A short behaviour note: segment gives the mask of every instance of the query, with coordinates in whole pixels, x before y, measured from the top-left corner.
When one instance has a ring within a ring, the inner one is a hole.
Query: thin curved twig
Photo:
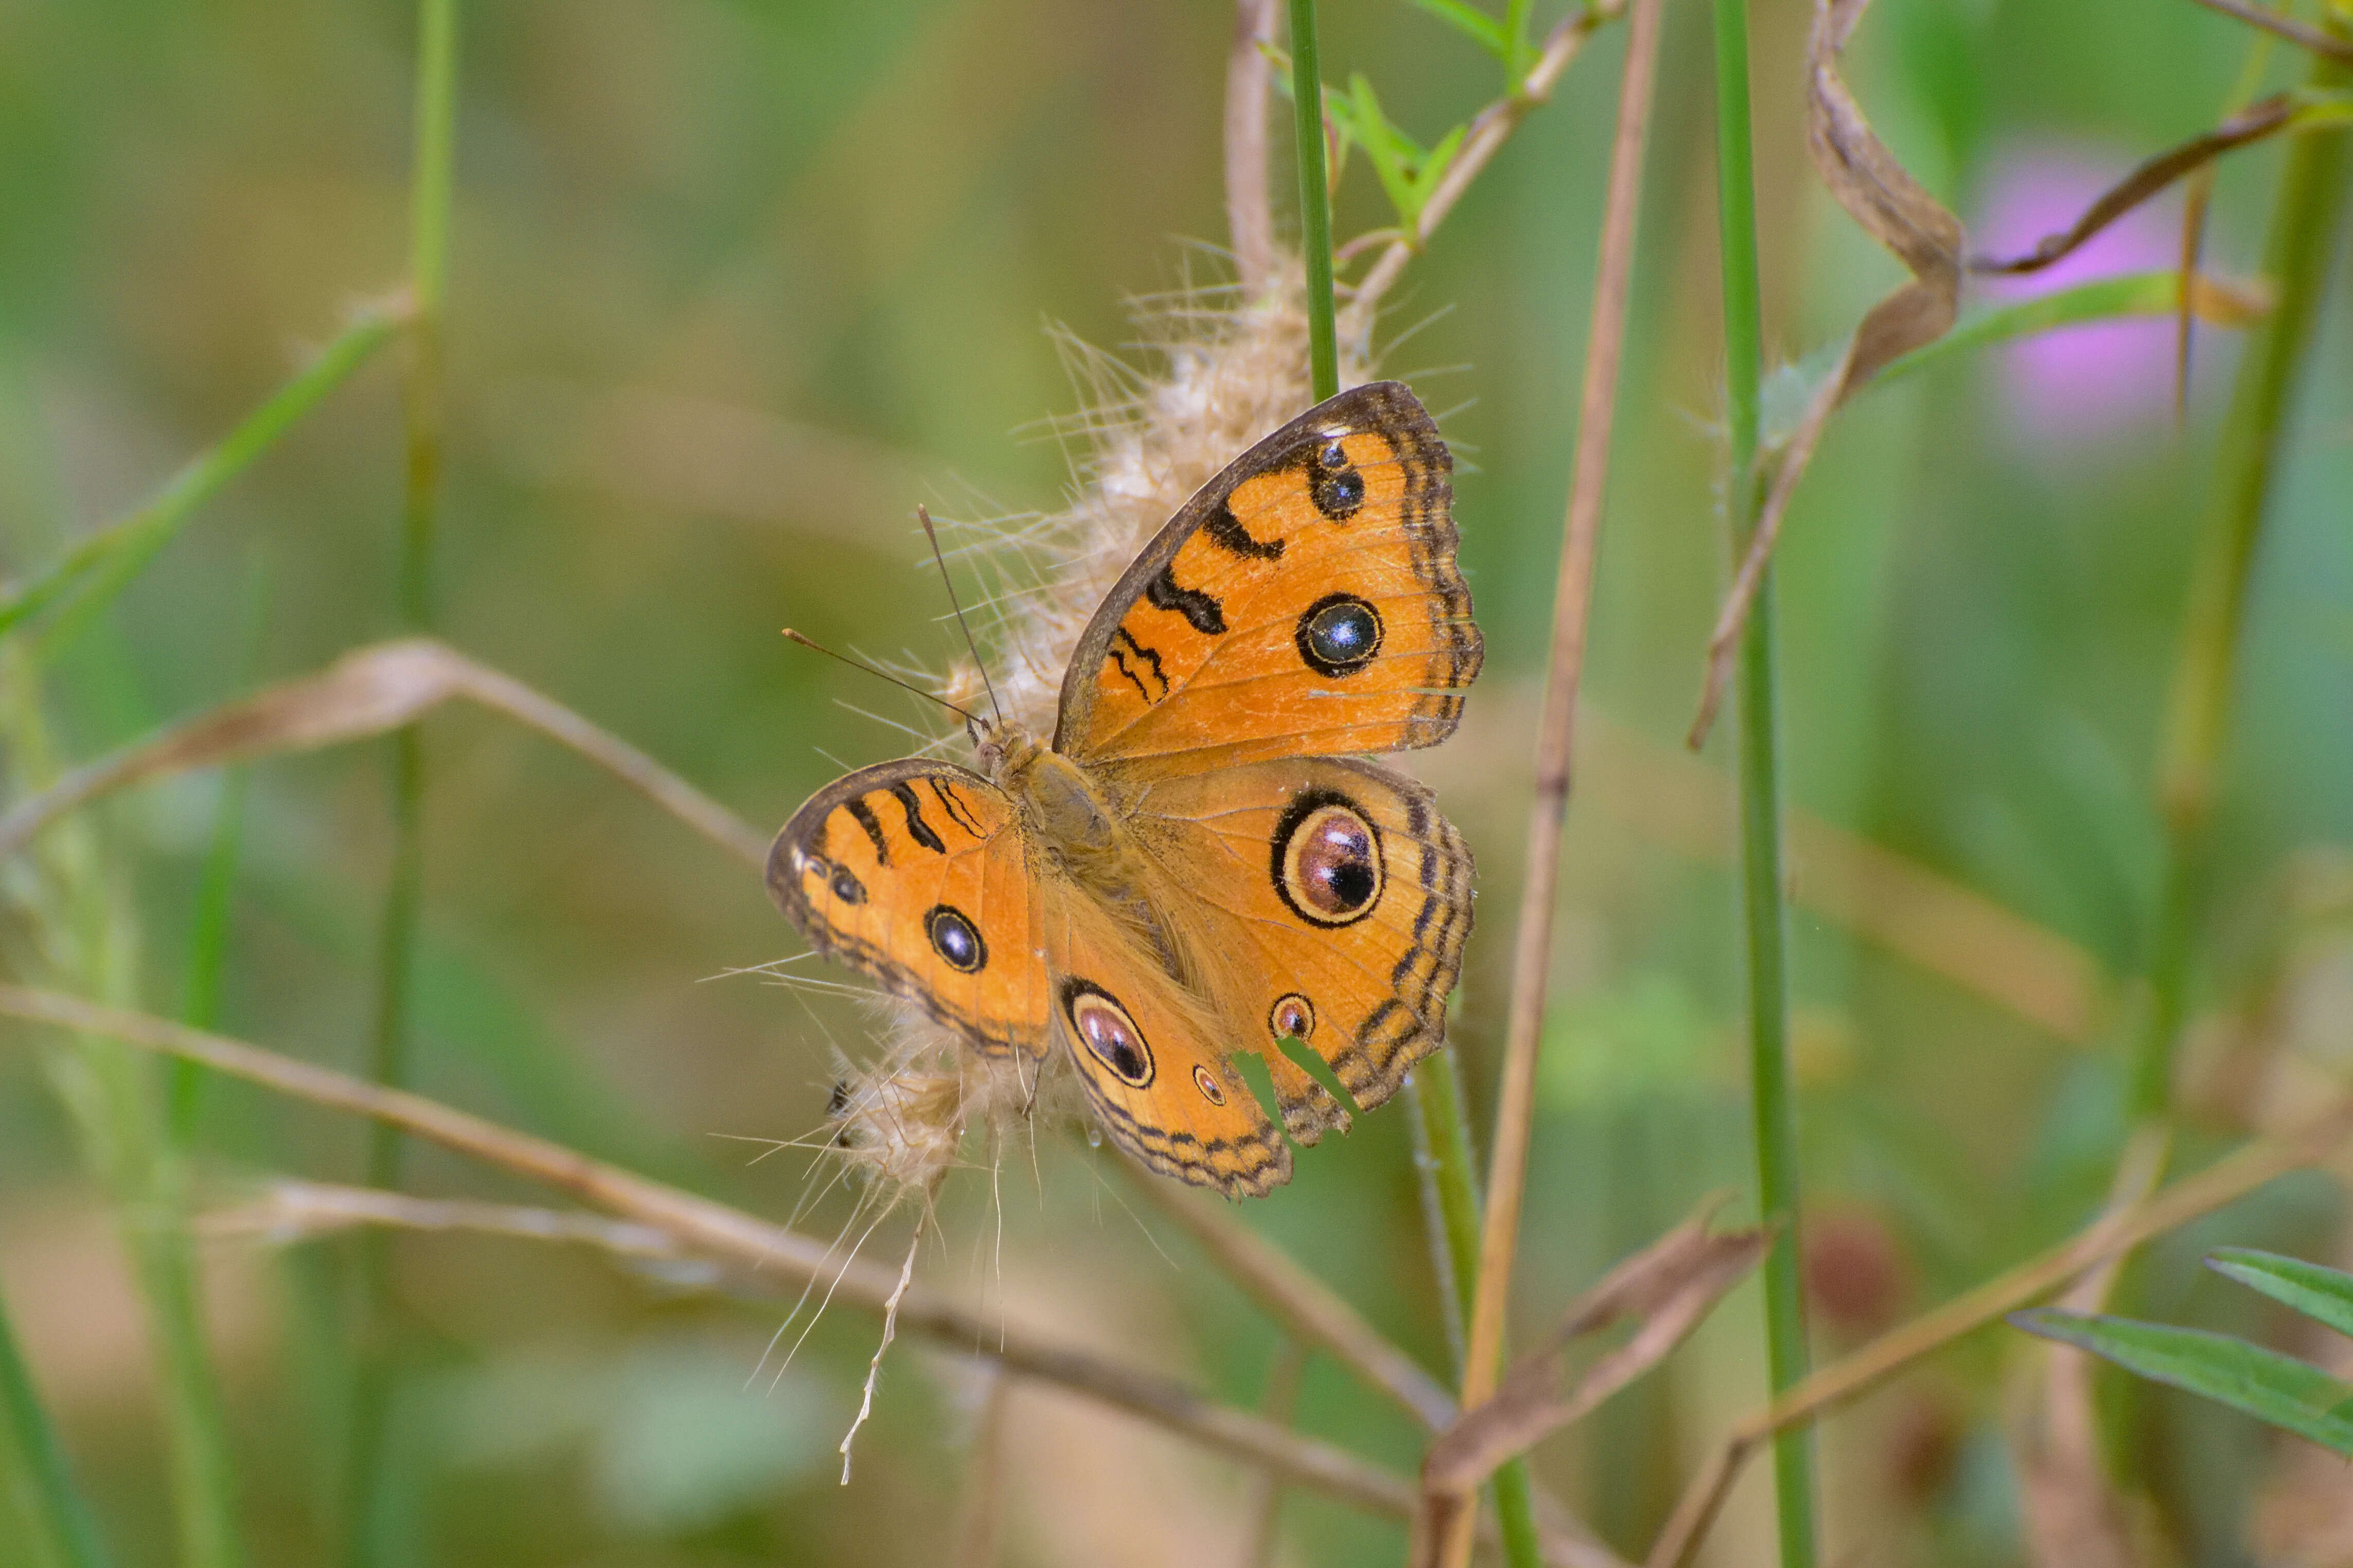
[[[1563,74],[1592,34],[1624,13],[1629,0],[1596,0],[1563,19],[1549,32],[1533,65],[1515,90],[1480,113],[1419,214],[1411,232],[1393,241],[1356,285],[1349,304],[1339,317],[1342,338],[1360,345],[1368,337],[1378,301],[1430,239],[1443,219],[1529,113],[1547,100]]]
[[[2285,16],[2241,0],[2193,0],[2207,8],[2276,36],[2323,57],[2343,63],[2353,64],[2353,42]]]
[[[275,684],[248,699],[223,705],[76,770],[0,816],[0,861],[16,854],[53,821],[117,789],[161,775],[354,741],[400,729],[450,698],[465,698],[515,720],[585,756],[723,849],[755,868],[765,865],[768,838],[646,754],[533,689],[431,638],[408,638],[353,650],[315,674]]]

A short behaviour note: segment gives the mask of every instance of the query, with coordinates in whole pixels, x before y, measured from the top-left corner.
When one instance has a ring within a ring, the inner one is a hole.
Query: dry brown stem
[[[2173,1183],[2138,1205],[2105,1213],[2077,1236],[1890,1332],[1789,1387],[1775,1402],[1736,1425],[1690,1481],[1647,1561],[1650,1568],[1679,1568],[1691,1560],[1747,1457],[1778,1432],[1812,1420],[1826,1410],[1859,1396],[1929,1353],[2064,1286],[2084,1271],[2247,1195],[2282,1175],[2321,1161],[2353,1135],[2353,1097],[2348,1097],[2297,1132],[2253,1143],[2196,1174]]]
[[[1254,302],[1271,291],[1276,280],[1268,163],[1269,99],[1272,70],[1265,51],[1274,34],[1276,0],[1237,0],[1234,37],[1228,60],[1224,128],[1224,174],[1229,242],[1244,302]]]
[[[1122,1161],[1120,1167],[1139,1194],[1186,1232],[1210,1256],[1223,1272],[1299,1342],[1324,1350],[1412,1415],[1424,1426],[1434,1430],[1454,1420],[1457,1406],[1445,1388],[1401,1349],[1385,1338],[1344,1299],[1228,1212],[1195,1192]]]
[[[1262,1471],[1253,1481],[1250,1500],[1243,1511],[1250,1525],[1242,1560],[1243,1568],[1274,1568],[1280,1540],[1279,1531],[1283,1489],[1278,1479]],[[1293,1419],[1310,1351],[1299,1339],[1285,1337],[1268,1373],[1266,1391],[1261,1402],[1261,1414],[1276,1424],[1288,1426]]]
[[[1005,1433],[1013,1380],[994,1368],[987,1375],[987,1384],[969,1451],[953,1539],[952,1568],[989,1568],[997,1562],[1005,1503]]]
[[[1422,1467],[1423,1507],[1416,1519],[1409,1561],[1418,1564],[1435,1563],[1440,1542],[1472,1510],[1478,1489],[1499,1467],[1582,1415],[1664,1358],[1762,1258],[1771,1237],[1763,1229],[1709,1235],[1708,1217],[1723,1200],[1712,1197],[1690,1220],[1615,1269],[1571,1306],[1545,1345],[1514,1362],[1492,1400],[1470,1411],[1437,1436]],[[1599,1357],[1565,1388],[1561,1386],[1570,1343],[1627,1318],[1638,1322],[1627,1342]]]
[[[0,816],[0,860],[12,857],[54,820],[114,790],[166,774],[359,740],[402,728],[450,698],[464,698],[506,715],[582,754],[729,853],[756,868],[765,865],[768,839],[649,757],[525,685],[431,639],[415,637],[348,652],[319,673],[273,685],[250,698],[225,705],[74,771]]]
[[[2055,1343],[2045,1347],[2039,1427],[2024,1435],[2019,1464],[2023,1534],[2037,1568],[2139,1568],[2121,1500],[2110,1480],[2100,1447],[2092,1384],[2093,1357],[2078,1348]],[[2115,1178],[2105,1214],[2121,1215],[2146,1199],[2160,1174],[2169,1137],[2163,1129],[2145,1125],[2128,1141]],[[2124,1259],[2117,1254],[2083,1275],[2059,1298],[2063,1306],[2078,1313],[2102,1310]]]
[[[627,1259],[671,1263],[690,1258],[669,1230],[590,1214],[493,1203],[427,1199],[375,1189],[282,1178],[270,1182],[254,1201],[207,1214],[197,1226],[208,1237],[248,1237],[280,1245],[308,1240],[364,1227],[392,1228],[434,1234],[459,1232],[589,1246]]]
[[[1591,35],[1626,11],[1627,0],[1596,0],[1561,20],[1546,37],[1534,64],[1516,89],[1475,117],[1453,159],[1419,213],[1413,231],[1392,241],[1352,289],[1349,304],[1341,311],[1337,327],[1343,342],[1366,343],[1379,300],[1426,245],[1449,212],[1528,114],[1546,101],[1565,71]]]
[[[1493,1393],[1501,1360],[1534,1118],[1537,1057],[1546,991],[1562,831],[1573,770],[1576,718],[1626,320],[1660,26],[1661,0],[1635,0],[1622,78],[1591,311],[1571,487],[1556,592],[1554,628],[1538,740],[1496,1119],[1472,1313],[1467,1328],[1461,1404],[1470,1412]],[[1473,1510],[1465,1507],[1445,1533],[1442,1561],[1458,1568],[1467,1560]]]
[[[831,1299],[881,1315],[898,1284],[895,1270],[858,1260],[836,1261],[825,1244],[718,1203],[644,1178],[411,1092],[381,1087],[234,1039],[67,995],[0,984],[0,1015],[113,1039],[187,1060],[319,1105],[377,1120],[417,1137],[535,1180],[671,1237],[682,1251],[723,1264],[744,1281],[784,1288],[826,1277]],[[1035,1381],[1050,1384],[1149,1421],[1227,1456],[1374,1512],[1409,1519],[1417,1495],[1411,1481],[1335,1446],[1293,1433],[1253,1415],[1212,1403],[1173,1380],[1069,1346],[1015,1321],[986,1318],[928,1291],[910,1289],[898,1308],[899,1327]],[[1574,1541],[1547,1541],[1546,1560],[1575,1568],[1583,1559]]]

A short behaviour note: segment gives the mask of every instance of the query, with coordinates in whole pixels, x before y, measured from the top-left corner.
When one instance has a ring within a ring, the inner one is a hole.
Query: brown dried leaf
[[[369,738],[411,723],[450,697],[464,697],[512,718],[586,756],[715,843],[758,867],[765,861],[766,840],[726,810],[640,752],[522,684],[436,641],[419,638],[386,643],[348,653],[317,674],[280,683],[245,700],[222,706],[68,774],[50,788],[19,802],[0,818],[0,861],[18,852],[53,821],[115,790],[154,777]]]
[[[1839,72],[1841,54],[1870,0],[1816,0],[1809,52],[1809,152],[1818,174],[1849,215],[1912,271],[1913,279],[1877,303],[1862,319],[1837,366],[1811,399],[1800,422],[1782,447],[1771,486],[1738,574],[1712,635],[1702,702],[1688,739],[1695,751],[1712,726],[1728,681],[1732,659],[1791,499],[1831,414],[1886,363],[1944,335],[1957,321],[1966,235],[1957,218],[1913,178],[1873,132]]]
[[[1575,1304],[1541,1347],[1519,1358],[1506,1372],[1493,1397],[1460,1416],[1436,1436],[1423,1462],[1421,1506],[1417,1513],[1410,1562],[1432,1564],[1455,1519],[1473,1505],[1477,1489],[1494,1470],[1548,1435],[1578,1418],[1664,1358],[1703,1320],[1717,1300],[1758,1263],[1771,1240],[1761,1228],[1710,1235],[1706,1223],[1721,1200],[1711,1199],[1690,1219],[1643,1252],[1621,1264]],[[1629,1318],[1638,1323],[1631,1337],[1561,1386],[1572,1342]]]
[[[1838,71],[1841,54],[1870,0],[1817,0],[1809,50],[1809,151],[1817,172],[1842,207],[1912,272],[1915,279],[1879,302],[1859,326],[1838,378],[1841,400],[1891,360],[1945,333],[1956,319],[1966,237],[1959,221],[1909,174],[1873,131]]]

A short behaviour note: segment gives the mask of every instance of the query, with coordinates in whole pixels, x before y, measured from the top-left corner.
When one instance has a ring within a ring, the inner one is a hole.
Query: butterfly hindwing
[[[1020,837],[1015,805],[995,784],[965,769],[927,759],[909,759],[860,769],[815,795],[787,823],[771,848],[766,876],[771,895],[816,949],[862,970],[990,1055],[1019,1047],[1035,1054],[1047,1037],[1047,978],[1036,961],[1037,891]]]
[[[1426,787],[1388,768],[1356,760],[1295,758],[1156,782],[1140,805],[1137,832],[1166,862],[1185,868],[1187,930],[1200,956],[1204,985],[1229,1023],[1229,1045],[1259,1049],[1273,1068],[1288,1126],[1303,1142],[1345,1121],[1320,1086],[1282,1055],[1285,1035],[1304,1041],[1366,1110],[1390,1098],[1414,1064],[1443,1044],[1446,1001],[1455,984],[1472,920],[1472,857]]]
[[[1141,952],[1099,909],[1082,901],[1056,900],[1044,919],[1047,962],[1051,973],[1052,1028],[1073,1066],[1100,1123],[1120,1147],[1154,1171],[1237,1197],[1261,1195],[1291,1177],[1291,1152],[1228,1058],[1234,1042],[1223,1038],[1216,1016],[1170,979],[1150,955]]]
[[[1370,383],[1327,400],[1258,443],[1186,504],[1121,578],[1083,633],[1063,682],[1055,749],[1079,760],[1115,766],[1139,763],[1198,771],[1278,757],[1389,751],[1432,744],[1451,734],[1483,651],[1456,556],[1449,456],[1427,412],[1401,383]]]

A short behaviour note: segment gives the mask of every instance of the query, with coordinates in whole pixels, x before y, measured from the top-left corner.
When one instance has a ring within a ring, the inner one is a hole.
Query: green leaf
[[[1415,208],[1416,218],[1434,193],[1467,134],[1469,125],[1465,123],[1455,126],[1423,157],[1419,173],[1416,182],[1418,192]]]
[[[1460,0],[1408,0],[1413,6],[1451,25],[1500,59],[1509,60],[1512,57],[1514,41],[1502,23]],[[1514,9],[1525,12],[1525,5],[1514,0]]]
[[[2206,1260],[2210,1268],[2274,1300],[2342,1335],[2353,1336],[2353,1275],[2294,1258],[2252,1249],[2222,1247]]]
[[[1521,92],[1524,80],[1538,52],[1529,37],[1533,8],[1532,0],[1507,0],[1504,30],[1507,40],[1507,52],[1504,58],[1507,69],[1506,93],[1515,95]]]
[[[2177,1387],[2236,1409],[2349,1458],[2353,1453],[2353,1390],[2306,1363],[2221,1333],[2040,1308],[2010,1315],[2010,1322],[2021,1330],[2084,1349],[2145,1378]]]
[[[1410,228],[1419,208],[1412,175],[1412,163],[1418,158],[1419,149],[1386,120],[1368,78],[1358,72],[1350,79],[1357,134],[1392,205],[1404,226]]]

